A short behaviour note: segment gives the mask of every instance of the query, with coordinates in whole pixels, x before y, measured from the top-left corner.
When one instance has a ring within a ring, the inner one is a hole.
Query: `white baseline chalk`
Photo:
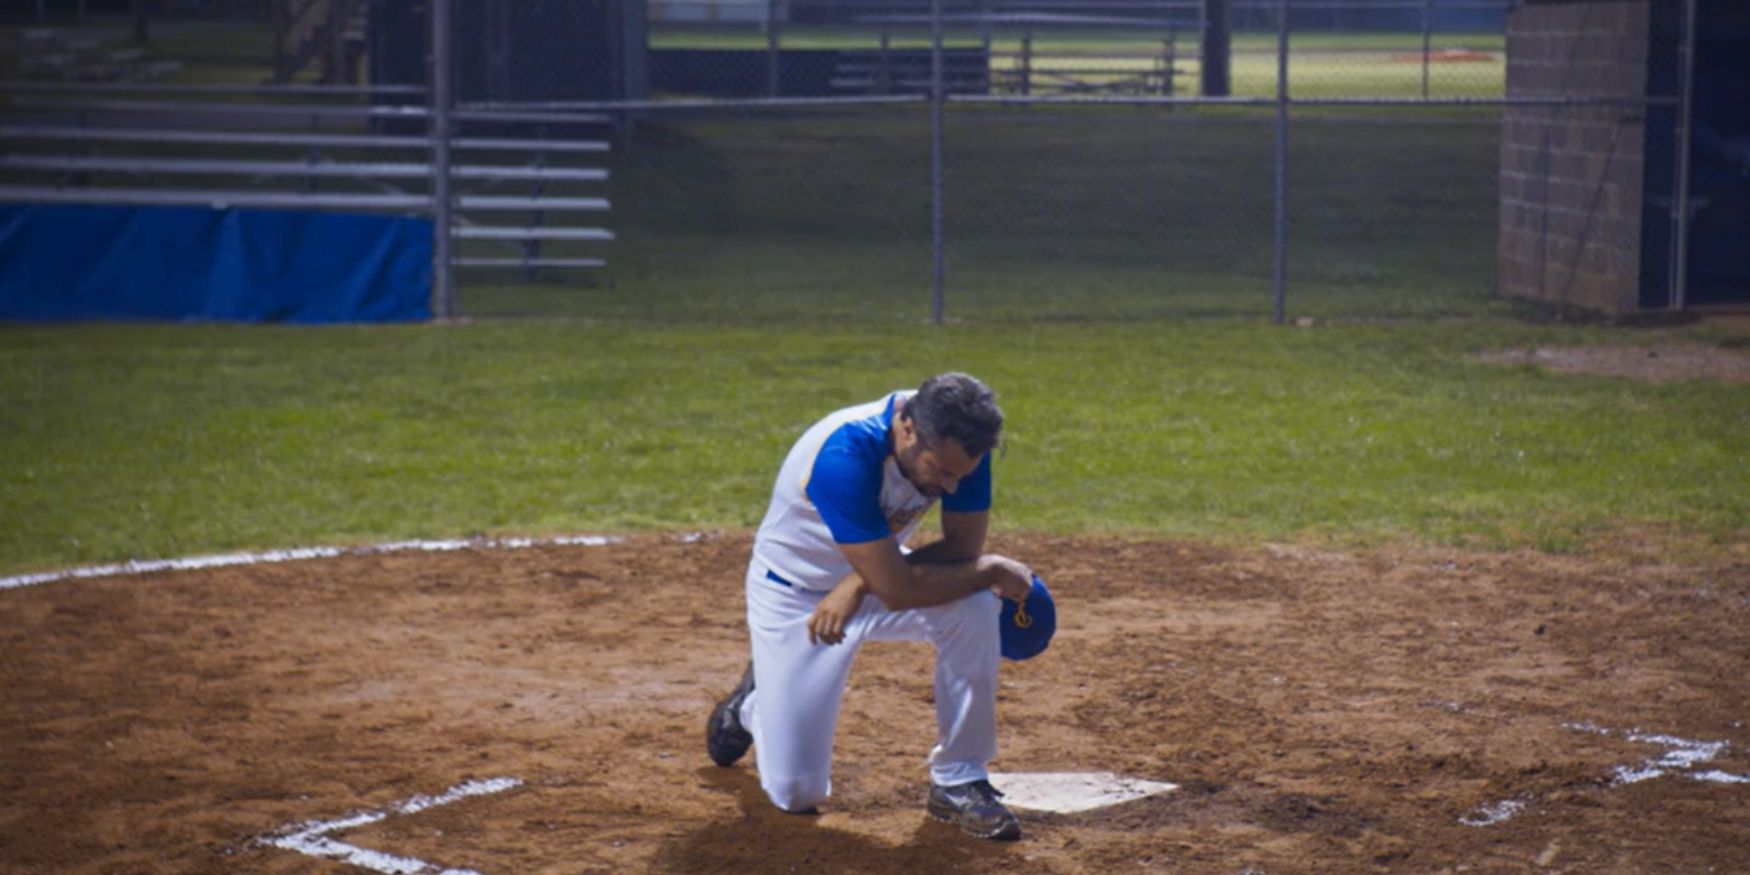
[[[400,552],[448,552],[469,549],[522,549],[544,546],[600,546],[624,542],[622,537],[601,535],[583,535],[538,539],[521,538],[457,540],[403,541],[360,547],[315,547],[201,556],[176,559],[142,560],[0,578],[0,590],[68,580],[245,565],[278,563],[312,559],[385,554]]]
[[[474,870],[444,868],[418,859],[379,852],[329,838],[328,834],[377,822],[395,815],[408,815],[471,797],[499,793],[519,786],[524,782],[515,778],[495,778],[460,784],[435,797],[418,795],[380,810],[359,813],[328,821],[313,821],[289,827],[277,834],[260,838],[263,844],[315,857],[336,860],[389,875],[482,875]]]

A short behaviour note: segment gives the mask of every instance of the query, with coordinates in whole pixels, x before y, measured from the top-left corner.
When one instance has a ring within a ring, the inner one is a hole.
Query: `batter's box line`
[[[1669,774],[1682,773],[1694,780],[1730,784],[1750,784],[1750,776],[1729,773],[1716,769],[1699,772],[1695,768],[1718,758],[1730,745],[1725,741],[1699,741],[1663,734],[1645,733],[1637,729],[1615,730],[1590,723],[1563,723],[1564,728],[1600,735],[1620,737],[1633,742],[1658,745],[1666,749],[1664,753],[1635,767],[1624,765],[1615,767],[1612,785],[1631,784]]]
[[[467,782],[457,785],[434,797],[421,794],[379,810],[357,813],[338,819],[297,824],[258,839],[262,844],[315,857],[339,861],[389,875],[481,875],[477,870],[446,868],[414,858],[389,854],[330,839],[330,834],[382,821],[390,817],[414,814],[471,797],[500,793],[522,785],[523,781],[517,778],[501,777]]]
[[[1716,759],[1731,746],[1727,741],[1701,741],[1665,734],[1647,733],[1638,729],[1618,730],[1588,722],[1563,722],[1560,727],[1569,730],[1625,739],[1636,743],[1656,745],[1664,748],[1663,752],[1636,765],[1619,765],[1614,768],[1609,786],[1622,786],[1668,775],[1682,775],[1697,781],[1738,785],[1750,784],[1750,775],[1733,774],[1716,768],[1699,772],[1697,768]],[[1480,806],[1458,819],[1461,824],[1474,827],[1491,826],[1505,821],[1522,812],[1527,806],[1526,798],[1522,796]]]

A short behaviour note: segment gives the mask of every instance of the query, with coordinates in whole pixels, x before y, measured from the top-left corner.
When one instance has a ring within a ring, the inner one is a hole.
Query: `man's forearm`
[[[934,565],[971,562],[978,558],[980,552],[962,547],[947,539],[938,539],[905,555],[907,563],[913,565]]]
[[[837,592],[841,590],[852,590],[858,597],[872,593],[872,589],[866,580],[860,575],[854,572],[834,586],[832,592]]]
[[[910,564],[910,573],[902,591],[877,595],[889,609],[898,610],[931,607],[956,601],[991,586],[994,581],[991,571],[974,561]]]

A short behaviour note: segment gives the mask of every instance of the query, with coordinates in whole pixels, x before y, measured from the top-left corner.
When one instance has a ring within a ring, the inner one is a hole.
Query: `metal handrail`
[[[0,185],[0,202],[105,204],[275,208],[296,209],[429,210],[433,204],[431,195],[406,193],[364,194],[223,190],[203,191],[127,188],[77,188]],[[484,195],[464,195],[457,198],[462,209],[486,211],[607,211],[610,207],[607,198],[593,198]]]
[[[470,119],[487,120],[491,113],[520,113],[526,111],[606,111],[627,110],[646,111],[659,110],[815,108],[825,106],[856,106],[910,104],[923,103],[926,98],[914,95],[881,96],[781,97],[644,100],[485,102],[463,103],[457,114],[465,114]]]
[[[430,147],[430,138],[420,136],[363,135],[204,131],[165,129],[95,128],[71,126],[0,125],[0,139],[62,140],[87,142],[207,144],[216,145],[265,145],[375,149],[425,149]],[[554,140],[498,138],[460,137],[451,139],[452,148],[486,151],[503,151],[603,153],[611,150],[606,140]]]
[[[196,95],[200,94],[270,96],[324,96],[347,97],[372,96],[398,96],[423,97],[427,89],[417,85],[290,85],[221,83],[199,84],[148,82],[48,82],[33,80],[0,80],[0,93],[108,94],[143,94]]]
[[[551,240],[564,240],[584,242],[613,242],[616,238],[614,233],[606,229],[544,226],[532,227],[516,227],[465,225],[452,229],[452,236],[457,239],[508,241]]]
[[[427,107],[417,105],[359,106],[313,104],[269,104],[179,101],[65,100],[29,97],[11,97],[10,104],[17,108],[93,112],[172,114],[177,113],[276,116],[307,118],[321,117],[364,119],[389,118],[422,119],[429,115]]]
[[[40,186],[0,186],[0,202],[67,204],[105,204],[139,206],[200,206],[220,209],[234,207],[275,209],[350,210],[379,211],[428,211],[432,202],[429,196],[414,194],[360,194],[251,191],[198,191],[159,189],[63,188]]]
[[[378,178],[427,178],[433,174],[429,163],[401,162],[265,161],[241,160],[167,159],[21,155],[0,155],[0,169],[60,171],[82,173],[103,172],[180,175],[245,175],[261,177]],[[459,165],[451,168],[455,178],[481,180],[523,180],[600,182],[608,180],[608,170],[593,168],[488,166],[483,165]]]

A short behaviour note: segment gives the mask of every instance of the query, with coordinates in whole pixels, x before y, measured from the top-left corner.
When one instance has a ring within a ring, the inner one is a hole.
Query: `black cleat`
[[[956,825],[964,832],[977,838],[1006,841],[1018,840],[1021,836],[1020,822],[999,800],[1003,794],[995,789],[986,779],[949,787],[932,784],[927,805],[928,814],[936,820]]]
[[[740,709],[745,699],[754,688],[754,671],[750,661],[739,683],[728,695],[716,705],[709,717],[706,730],[706,742],[708,754],[714,763],[721,767],[731,766],[747,753],[753,741],[751,733],[745,729],[740,720]]]

